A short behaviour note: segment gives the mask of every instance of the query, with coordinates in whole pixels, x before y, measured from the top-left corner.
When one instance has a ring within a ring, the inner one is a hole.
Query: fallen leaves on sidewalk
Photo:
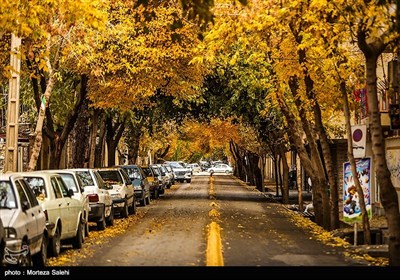
[[[341,247],[346,249],[345,256],[350,257],[354,259],[364,260],[371,263],[371,265],[376,266],[388,266],[388,259],[381,257],[372,257],[358,249],[352,248],[351,244],[339,237],[335,236],[330,232],[325,230],[320,226],[315,223],[309,219],[304,217],[296,212],[292,211],[285,210],[280,212],[288,217],[296,226],[307,230],[314,236],[312,237],[326,245],[334,247]]]

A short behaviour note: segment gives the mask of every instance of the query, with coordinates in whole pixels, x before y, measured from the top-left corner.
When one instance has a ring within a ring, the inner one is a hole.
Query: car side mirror
[[[74,193],[75,192],[71,189],[69,189],[67,194],[69,197],[73,197]]]
[[[29,209],[29,205],[28,201],[22,201],[21,206],[23,211],[25,211]]]

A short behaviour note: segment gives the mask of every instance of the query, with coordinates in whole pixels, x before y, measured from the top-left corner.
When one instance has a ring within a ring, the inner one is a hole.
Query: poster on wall
[[[359,195],[356,188],[353,175],[351,170],[351,166],[349,162],[345,162],[343,168],[344,177],[343,178],[343,218],[344,222],[349,223],[353,223],[362,221],[361,208],[359,202]],[[359,179],[361,186],[363,190],[364,198],[369,219],[372,217],[372,211],[370,195],[371,191],[371,186],[370,182],[371,176],[370,172],[371,162],[371,158],[364,158],[360,159],[356,159],[356,165],[357,175]]]
[[[397,146],[393,147],[388,147],[386,150],[386,155],[387,165],[389,170],[391,174],[391,180],[393,184],[396,189],[400,189],[400,146]]]

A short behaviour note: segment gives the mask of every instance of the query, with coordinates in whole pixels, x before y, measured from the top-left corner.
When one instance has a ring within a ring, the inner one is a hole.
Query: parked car
[[[171,179],[171,185],[175,184],[175,178],[172,168],[167,164],[163,164],[163,165],[166,169]]]
[[[136,200],[134,192],[134,188],[130,179],[126,172],[120,167],[105,167],[97,169],[98,173],[107,184],[113,188],[109,190],[113,200],[113,206],[115,213],[118,213],[122,217],[128,217],[129,214],[136,214]]]
[[[233,173],[233,168],[227,164],[223,163],[217,163],[217,164],[207,169],[207,172],[214,173],[227,173],[225,174]]]
[[[9,265],[29,266],[33,265],[38,266],[45,266],[47,263],[47,255],[48,233],[46,225],[46,216],[44,211],[27,183],[21,175],[17,173],[0,174],[0,215],[4,229],[3,233],[5,238],[1,241],[4,246],[4,256],[0,260],[0,264]]]
[[[163,164],[157,164],[158,168],[159,167],[162,177],[162,178],[164,182],[164,189],[168,189],[172,186],[173,182],[173,174],[169,172],[165,165]]]
[[[68,169],[76,173],[82,183],[84,193],[87,197],[89,201],[90,208],[89,215],[89,222],[93,222],[97,224],[97,230],[104,230],[108,226],[112,226],[114,222],[114,214],[112,197],[109,191],[112,187],[107,185],[104,181],[100,175],[96,170],[89,168],[79,168],[75,169]]]
[[[193,176],[193,173],[197,173],[201,172],[201,168],[199,164],[197,163],[190,163],[189,165],[188,163],[188,167],[190,167],[192,172],[192,174]]]
[[[176,161],[168,161],[164,163],[167,164],[172,168],[174,175],[175,181],[178,181],[182,183],[185,181],[189,183],[191,182],[191,170],[186,168],[187,167],[182,166],[182,164]]]
[[[159,185],[158,192],[159,195],[164,193],[167,186],[167,180],[166,173],[162,171],[160,167],[156,164],[151,164],[150,167],[153,171],[153,172],[158,178]]]
[[[73,194],[72,198],[74,198],[78,200],[83,204],[84,208],[83,214],[85,233],[85,237],[89,237],[89,224],[88,224],[90,208],[89,203],[89,199],[84,192],[83,186],[81,181],[79,177],[77,176],[75,172],[69,170],[63,169],[59,169],[57,170],[41,170],[41,172],[54,172],[60,174],[64,181],[68,189],[73,190]]]
[[[54,172],[31,171],[33,172],[21,172],[21,175],[25,178],[37,199],[45,212],[47,216],[47,221],[46,226],[49,233],[49,250],[52,256],[59,256],[62,243],[72,244],[74,248],[81,249],[83,244],[85,235],[85,222],[83,217],[84,213],[84,204],[80,200],[73,198],[74,194],[73,190],[68,188],[60,174]]]
[[[158,176],[154,173],[153,169],[149,166],[141,166],[145,174],[150,185],[150,192],[151,196],[153,199],[157,199],[159,196],[159,186],[160,184]]]
[[[135,196],[136,196],[136,200],[139,201],[139,202],[141,206],[145,206],[150,203],[151,199],[150,188],[150,184],[148,180],[146,175],[140,166],[136,165],[122,165],[118,167],[120,167],[124,169],[133,183]]]

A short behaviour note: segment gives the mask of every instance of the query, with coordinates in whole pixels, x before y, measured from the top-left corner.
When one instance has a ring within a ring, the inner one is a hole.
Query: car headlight
[[[17,238],[17,233],[15,228],[10,227],[6,227],[5,229],[4,227],[4,230],[6,238]]]

